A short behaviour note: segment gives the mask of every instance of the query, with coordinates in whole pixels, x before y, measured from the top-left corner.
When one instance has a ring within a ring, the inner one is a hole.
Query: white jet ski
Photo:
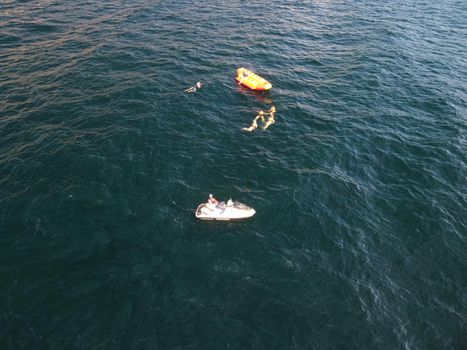
[[[199,219],[204,220],[215,220],[226,221],[238,219],[243,219],[251,217],[255,214],[255,210],[242,203],[235,201],[234,203],[230,198],[227,203],[221,202],[216,205],[209,203],[203,203],[199,205],[194,215]]]

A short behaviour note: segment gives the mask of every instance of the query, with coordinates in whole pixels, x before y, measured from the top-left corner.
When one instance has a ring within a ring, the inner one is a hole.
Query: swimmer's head
[[[273,105],[270,110],[275,112],[276,110],[276,109]]]
[[[259,114],[262,115],[264,114],[264,111],[259,111]]]

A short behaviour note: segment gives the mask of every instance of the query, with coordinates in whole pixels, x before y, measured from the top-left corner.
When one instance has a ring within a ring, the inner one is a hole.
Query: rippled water
[[[5,349],[467,349],[467,102],[466,4],[462,1],[254,1],[87,1],[78,4],[70,1],[0,1],[0,346]],[[225,200],[230,196],[256,208],[255,218],[244,222],[218,223],[196,221],[193,210],[210,192]],[[238,66],[251,68],[274,84],[269,94],[255,94],[235,85],[234,76]],[[239,129],[250,124],[258,109],[277,107],[276,123],[267,130],[244,133]],[[199,93],[186,94],[182,91],[200,79],[207,84]]]

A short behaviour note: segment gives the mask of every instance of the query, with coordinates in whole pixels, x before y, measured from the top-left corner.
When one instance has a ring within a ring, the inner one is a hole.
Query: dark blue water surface
[[[146,1],[0,1],[0,349],[467,349],[467,6],[465,1],[228,1]],[[194,218],[194,209],[211,193],[223,200],[231,197],[254,207],[258,213],[250,220],[239,222],[202,222]],[[235,69],[244,65],[273,83],[270,93],[254,93],[235,84]],[[250,133],[239,130],[250,124],[257,110],[277,107],[276,125]],[[200,79],[206,86],[191,95],[183,91]]]

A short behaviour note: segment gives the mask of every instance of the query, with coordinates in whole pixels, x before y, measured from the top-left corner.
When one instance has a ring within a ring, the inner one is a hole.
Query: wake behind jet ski
[[[195,215],[198,219],[205,220],[213,220],[228,221],[238,219],[243,219],[251,217],[255,214],[255,210],[240,202],[229,199],[226,203],[217,201],[210,193],[209,197],[208,202],[200,204],[196,210]]]

